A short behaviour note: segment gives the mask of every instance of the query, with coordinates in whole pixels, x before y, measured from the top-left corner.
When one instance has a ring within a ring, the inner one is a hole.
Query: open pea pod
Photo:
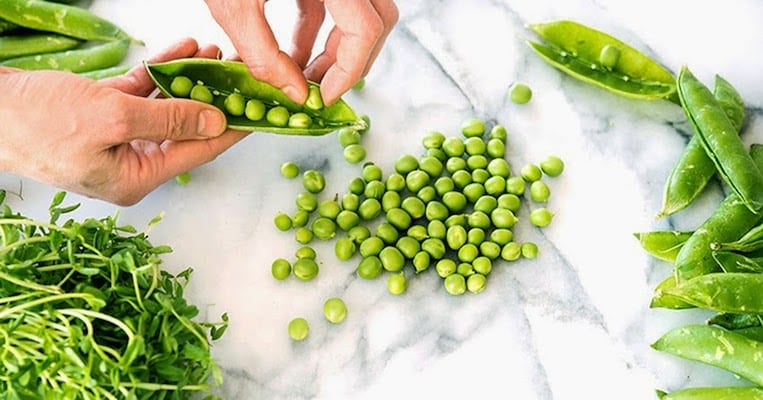
[[[562,20],[546,23],[532,24],[528,26],[544,43],[528,41],[529,45],[549,64],[574,77],[626,97],[645,100],[668,99],[677,103],[675,80],[672,73],[644,54],[623,42],[605,33],[573,21]]]
[[[267,83],[258,80],[253,77],[244,63],[240,62],[194,58],[175,60],[163,63],[145,63],[148,74],[163,94],[168,97],[177,97],[170,88],[175,77],[185,77],[196,83],[201,82],[215,94],[215,99],[212,104],[220,106],[226,97],[234,93],[242,95],[247,101],[253,99],[261,101],[268,109],[278,106],[284,106],[290,114],[299,113],[307,114],[310,118],[308,125],[297,127],[285,125],[275,125],[264,118],[253,120],[243,115],[237,116],[226,113],[228,127],[233,130],[267,132],[281,134],[316,136],[326,134],[343,127],[355,127],[361,130],[365,125],[364,121],[358,117],[352,108],[341,99],[332,105],[325,107],[310,107],[294,102],[279,89]],[[317,92],[318,85],[310,82],[311,91]]]

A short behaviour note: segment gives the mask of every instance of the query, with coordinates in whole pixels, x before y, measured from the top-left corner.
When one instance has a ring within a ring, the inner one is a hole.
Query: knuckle
[[[164,121],[164,131],[168,140],[174,140],[182,137],[187,127],[188,119],[184,118],[179,106],[173,102],[173,104],[169,105]]]

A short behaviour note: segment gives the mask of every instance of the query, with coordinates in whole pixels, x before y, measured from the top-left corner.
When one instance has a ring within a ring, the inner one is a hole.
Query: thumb
[[[176,141],[212,138],[221,135],[226,129],[227,123],[223,112],[216,107],[193,100],[181,99],[152,99],[137,97],[132,97],[128,105],[128,128],[127,140],[142,139],[157,141],[171,140]]]

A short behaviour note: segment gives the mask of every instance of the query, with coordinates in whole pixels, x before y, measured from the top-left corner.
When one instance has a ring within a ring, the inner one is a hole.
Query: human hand
[[[215,107],[191,100],[177,99],[148,99],[155,86],[142,66],[137,66],[125,75],[97,82],[74,74],[52,71],[29,72],[0,67],[0,87],[4,94],[0,99],[0,170],[16,173],[77,193],[122,205],[133,205],[161,184],[179,174],[209,161],[244,137],[243,133],[226,131],[225,116]],[[150,60],[156,62],[188,57],[217,57],[220,51],[217,46],[200,47],[194,40],[187,38]]]
[[[299,11],[293,38],[291,56],[279,49],[274,35],[265,17],[265,0],[205,0],[214,18],[230,38],[240,57],[249,67],[253,76],[279,88],[296,102],[303,103],[308,95],[306,79],[321,83],[321,93],[325,104],[332,104],[367,73],[381,50],[388,35],[398,20],[398,9],[392,0],[296,0]],[[323,51],[308,65],[317,36],[326,16],[327,9],[336,24],[330,31]]]

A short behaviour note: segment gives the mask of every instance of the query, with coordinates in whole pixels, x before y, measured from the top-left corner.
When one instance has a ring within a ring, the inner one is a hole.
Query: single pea
[[[177,97],[188,98],[194,85],[192,81],[188,77],[182,76],[176,76],[172,81],[170,85],[170,91],[173,96]]]
[[[252,121],[257,121],[262,120],[265,116],[267,110],[265,104],[261,101],[257,99],[251,99],[246,102],[245,110],[244,114],[246,118]]]
[[[308,336],[309,332],[309,325],[306,319],[299,317],[291,320],[288,325],[288,333],[292,340],[297,341],[302,341]]]
[[[449,137],[445,139],[442,145],[442,150],[450,157],[460,157],[464,154],[465,150],[465,146],[463,140],[458,137]]]
[[[467,168],[471,170],[480,169],[485,169],[488,164],[488,158],[483,155],[472,155],[467,158]]]
[[[496,228],[512,228],[518,221],[518,219],[512,211],[508,209],[501,208],[497,208],[491,212],[490,216],[490,220]]]
[[[607,69],[611,69],[615,67],[619,60],[620,56],[620,50],[618,47],[611,45],[605,45],[601,50],[599,56],[599,63]]]
[[[295,253],[295,257],[298,259],[307,258],[315,260],[317,258],[317,254],[315,250],[312,248],[308,246],[302,246],[296,250]]]
[[[365,148],[360,144],[352,144],[344,147],[343,155],[346,161],[352,164],[357,164],[364,160],[367,154]]]
[[[521,247],[518,243],[514,242],[510,242],[503,246],[501,253],[501,258],[506,261],[513,261],[518,259],[521,255]]]
[[[265,118],[272,125],[276,127],[287,127],[290,115],[290,114],[287,108],[283,106],[275,106],[267,111]]]
[[[491,272],[492,268],[492,264],[491,259],[485,256],[478,256],[472,261],[472,265],[474,269],[474,271],[478,273],[483,275],[487,275]]]
[[[539,252],[539,250],[536,244],[531,242],[526,242],[521,245],[521,255],[526,258],[529,259],[533,259],[537,257]]]
[[[308,170],[303,173],[302,178],[302,183],[304,188],[309,192],[314,194],[319,193],[325,188],[325,178],[323,174],[319,171],[315,170]]]
[[[394,168],[396,172],[404,176],[418,168],[418,159],[411,155],[407,154],[399,157],[394,164]]]
[[[343,195],[341,201],[343,210],[350,211],[357,211],[359,207],[360,201],[360,197],[353,193],[347,193]]]
[[[306,226],[309,219],[310,214],[308,211],[300,209],[295,212],[292,217],[292,228],[300,228]]]
[[[306,244],[310,243],[313,239],[314,236],[312,231],[308,228],[304,227],[299,227],[295,233],[295,239],[298,243],[302,244]]]
[[[363,193],[365,189],[365,184],[364,180],[360,177],[356,177],[349,182],[348,187],[348,192],[358,195],[364,194]]]
[[[327,299],[324,303],[323,308],[324,316],[330,323],[334,324],[338,324],[342,322],[346,319],[347,313],[347,308],[345,303],[342,299],[335,297]]]
[[[507,193],[512,194],[519,196],[523,195],[525,191],[526,187],[525,181],[522,177],[518,176],[513,176],[506,179],[506,187],[505,189]]]
[[[189,97],[194,100],[209,104],[212,104],[214,100],[214,97],[212,93],[209,88],[202,84],[196,83],[192,88],[189,94]]]
[[[391,191],[398,192],[403,191],[406,187],[405,177],[396,172],[389,175],[386,180],[386,187],[387,191]]]
[[[287,125],[291,128],[300,129],[305,129],[309,128],[312,124],[312,118],[308,114],[301,112],[297,112],[289,116]]]
[[[509,92],[509,97],[512,102],[516,104],[524,104],[528,103],[531,99],[532,95],[532,91],[529,86],[523,83],[515,83],[510,86]]]
[[[382,197],[381,202],[382,209],[385,213],[393,208],[399,208],[402,202],[400,194],[396,191],[386,191]]]
[[[438,159],[434,157],[428,156],[424,156],[419,162],[419,169],[427,173],[431,178],[435,178],[440,176],[444,168],[442,162]]]
[[[355,243],[351,238],[347,237],[343,237],[338,239],[335,243],[335,254],[339,260],[348,260],[356,253],[357,247]]]
[[[386,192],[386,188],[384,182],[377,180],[368,182],[363,193],[366,198],[370,198],[378,200],[382,198],[383,194]]]
[[[350,145],[355,144],[359,144],[361,137],[360,133],[356,129],[349,127],[345,127],[338,130],[337,135],[338,140],[342,148],[345,148]]]
[[[358,211],[358,215],[364,220],[368,221],[373,219],[379,216],[382,211],[382,207],[380,201],[374,198],[366,198],[360,205]]]
[[[365,84],[365,80],[364,78],[360,78],[352,87],[353,90],[358,91],[362,90],[364,88]]]
[[[489,172],[486,169],[482,168],[477,168],[471,171],[472,177],[472,182],[484,184],[491,176]]]
[[[431,256],[425,251],[420,251],[413,257],[412,263],[417,274],[426,270],[430,267],[431,261]]]
[[[383,222],[378,225],[375,234],[382,240],[387,244],[393,244],[398,240],[399,236],[399,231],[395,226],[388,222]],[[397,210],[403,210],[399,209],[394,209]]]
[[[435,200],[438,196],[434,187],[432,186],[425,186],[416,193],[416,197],[418,198],[426,204]]]
[[[446,235],[446,242],[449,248],[453,250],[457,250],[467,243],[467,238],[468,234],[464,226],[459,225],[455,225],[447,228]]]
[[[485,125],[483,121],[477,118],[470,118],[461,123],[461,131],[464,137],[468,138],[482,136],[485,131]]]
[[[430,220],[427,226],[427,236],[429,237],[441,239],[446,239],[447,232],[447,228],[442,220]]]
[[[427,231],[427,227],[417,224],[412,226],[406,231],[406,235],[415,239],[420,242],[424,240],[429,237]]]
[[[457,265],[456,262],[450,259],[440,259],[435,265],[435,269],[437,273],[441,278],[445,278],[455,273],[457,269]]]
[[[191,179],[191,173],[188,171],[185,172],[180,174],[175,177],[175,181],[180,185],[185,185],[189,183]]]
[[[321,240],[328,240],[332,238],[336,235],[337,228],[337,224],[332,220],[328,218],[323,217],[319,217],[314,220],[311,225],[311,229],[315,237]]]
[[[442,145],[446,138],[441,132],[435,131],[431,131],[426,134],[422,139],[422,145],[427,149],[439,149]]]
[[[362,127],[358,129],[359,133],[362,135],[370,131],[371,126],[371,122],[370,117],[366,114],[363,114],[359,115],[359,120],[363,122],[363,123]]]
[[[341,211],[341,207],[336,201],[332,199],[328,199],[320,203],[317,209],[317,211],[320,216],[335,220],[338,215]]]
[[[486,146],[486,152],[488,156],[497,159],[503,159],[506,153],[506,150],[504,141],[499,139],[493,138],[495,139],[489,139]]]
[[[293,272],[295,276],[299,279],[303,281],[309,281],[315,278],[319,272],[319,267],[315,260],[307,258],[303,258],[296,261],[293,266]]]
[[[297,177],[299,174],[299,167],[293,162],[285,162],[281,165],[280,170],[283,177],[290,179]]]
[[[501,158],[497,158],[490,160],[486,168],[488,172],[491,176],[496,176],[506,178],[510,177],[510,167],[508,163],[505,159]]]
[[[485,189],[486,193],[494,196],[498,196],[504,193],[506,188],[506,179],[500,176],[491,176],[484,184]]]
[[[451,191],[446,193],[442,196],[442,203],[452,212],[460,212],[466,209],[468,202],[467,198],[463,193],[455,191]]]
[[[376,236],[372,236],[360,243],[359,250],[360,255],[365,258],[371,256],[378,256],[378,255],[384,247],[384,241],[380,238]]]
[[[479,183],[470,183],[463,189],[463,193],[466,198],[468,202],[472,203],[476,202],[479,197],[484,196],[486,192],[484,187],[485,186]]]
[[[467,235],[467,244],[471,244],[475,246],[479,246],[482,242],[483,243],[487,235],[485,229],[478,227],[473,227],[468,230]]]
[[[456,271],[456,273],[465,277],[467,277],[474,274],[475,273],[473,267],[470,263],[463,262],[458,264]]]
[[[463,275],[456,274],[452,274],[444,279],[444,287],[447,293],[454,295],[461,295],[465,292],[466,288],[466,281]]]
[[[365,279],[373,279],[377,278],[382,274],[383,270],[382,263],[378,256],[372,255],[367,257],[363,258],[359,264],[356,271],[359,277]]]
[[[551,211],[544,207],[535,209],[530,212],[529,219],[532,224],[538,227],[545,227],[549,225],[553,219],[554,215]]]
[[[288,260],[282,258],[278,258],[272,262],[271,267],[271,272],[273,277],[278,280],[283,280],[287,278],[291,273],[292,267]]]
[[[542,203],[546,203],[550,196],[550,189],[546,183],[539,180],[532,183],[530,187],[530,195],[532,200],[536,202]]]
[[[475,294],[481,293],[485,289],[487,280],[485,276],[479,273],[477,273],[468,277],[466,281],[466,286],[468,291]]]
[[[409,172],[406,176],[406,186],[408,190],[414,193],[418,192],[420,189],[429,184],[430,180],[430,176],[425,172],[421,170],[416,170]]]
[[[425,213],[426,207],[425,203],[420,199],[416,197],[411,196],[404,198],[401,204],[401,208],[408,214],[410,218],[414,220],[423,217]],[[407,229],[407,226],[404,228]]]
[[[490,241],[501,246],[505,245],[513,240],[513,233],[511,230],[504,228],[496,228],[491,231],[490,236]]]
[[[239,93],[233,93],[225,98],[224,105],[225,111],[229,114],[233,116],[240,116],[244,115],[245,107],[245,100],[243,96]]]
[[[437,195],[442,197],[446,193],[455,190],[455,184],[452,178],[447,176],[442,176],[435,181],[433,185]]]
[[[425,215],[428,221],[444,221],[449,215],[449,210],[447,206],[441,202],[437,201],[430,201],[426,206]]]
[[[399,230],[407,230],[410,226],[412,222],[412,219],[410,214],[402,208],[393,208],[386,212],[386,218],[389,223],[393,226]]]
[[[403,271],[399,271],[401,272],[390,275],[388,279],[387,285],[389,293],[395,295],[399,295],[405,292],[407,288],[407,280]]]
[[[441,259],[445,256],[446,250],[444,242],[440,239],[434,238],[427,238],[422,242],[421,246],[422,250],[426,251],[432,258],[437,260]]]
[[[287,214],[282,212],[278,212],[274,219],[274,223],[277,228],[282,231],[288,231],[292,226],[292,220]]]
[[[305,106],[310,109],[316,111],[321,110],[324,106],[323,100],[321,95],[320,88],[317,86],[310,85],[309,87],[308,96],[305,102]]]
[[[472,176],[470,172],[466,170],[458,170],[451,175],[451,177],[454,182],[456,188],[462,190],[468,185],[472,183]]]
[[[405,258],[403,254],[396,247],[392,246],[388,246],[381,250],[379,255],[379,259],[381,260],[383,268],[388,271],[393,272],[401,271],[405,264]]]
[[[501,245],[498,244],[490,240],[486,240],[479,244],[480,255],[481,254],[491,260],[494,260],[500,257]]]
[[[504,142],[504,144],[507,140],[507,131],[505,127],[503,125],[497,124],[492,128],[490,133],[489,136],[490,139],[498,139]]]
[[[518,212],[521,206],[521,199],[517,195],[513,194],[504,194],[498,197],[498,207],[507,209],[513,212]]]
[[[464,140],[465,150],[466,153],[471,156],[476,155],[484,155],[486,152],[486,144],[481,137],[470,137]]]
[[[442,163],[445,163],[448,158],[449,158],[447,154],[441,149],[437,148],[439,149],[427,149],[425,155],[429,157],[432,157],[438,160]]]
[[[403,254],[404,258],[411,259],[420,251],[420,245],[419,241],[412,237],[407,236],[403,236],[398,239],[395,245],[399,251]]]
[[[336,224],[340,229],[344,231],[348,231],[352,228],[360,224],[360,216],[355,212],[350,210],[344,209],[337,215],[336,220]]]
[[[483,195],[474,203],[473,208],[474,211],[479,211],[483,213],[488,214],[498,207],[498,203],[496,198],[490,195]]]
[[[466,160],[460,156],[456,156],[454,157],[450,157],[446,160],[445,164],[445,168],[449,173],[453,174],[457,171],[463,170],[467,169]]]
[[[373,163],[365,163],[362,169],[362,176],[363,180],[367,183],[374,181],[381,181],[383,176],[382,169],[377,165]]]
[[[523,179],[529,182],[533,182],[539,180],[542,176],[542,172],[540,168],[535,164],[529,163],[522,167],[520,173]]]
[[[360,244],[371,236],[370,230],[366,226],[360,225],[351,228],[347,232],[349,238],[356,243]]]
[[[560,158],[556,156],[550,155],[540,162],[540,167],[543,173],[551,177],[556,177],[562,174],[564,167],[564,162]]]
[[[445,223],[446,227],[457,226],[455,225],[462,226],[466,226],[467,218],[468,217],[464,214],[456,214],[449,216],[445,221]]]

